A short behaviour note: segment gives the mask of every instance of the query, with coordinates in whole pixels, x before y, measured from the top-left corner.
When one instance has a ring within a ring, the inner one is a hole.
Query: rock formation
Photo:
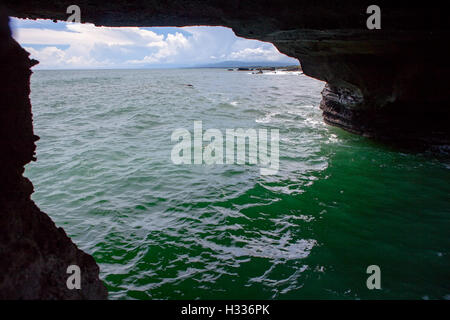
[[[326,122],[352,132],[374,138],[416,146],[429,145],[445,146],[449,144],[448,79],[450,65],[448,57],[449,21],[445,10],[431,0],[418,5],[408,1],[376,1],[381,9],[381,30],[370,30],[366,28],[367,8],[372,2],[351,0],[347,1],[282,0],[240,1],[199,0],[185,1],[121,1],[77,0],[76,4],[81,8],[81,21],[106,26],[163,26],[218,25],[231,27],[238,36],[272,42],[282,52],[299,59],[305,74],[327,82],[322,94],[321,108]],[[47,216],[38,209],[30,199],[33,188],[30,182],[22,176],[24,165],[33,159],[36,138],[33,134],[30,103],[28,98],[31,61],[25,51],[10,37],[6,22],[2,20],[0,51],[2,108],[0,122],[0,161],[0,298],[104,298],[106,293],[98,278],[98,268],[92,258],[78,250],[69,240],[62,229],[57,229]],[[3,0],[10,16],[67,20],[66,8],[74,1],[56,0],[29,1]],[[65,266],[74,262],[85,269],[84,288],[81,292],[68,292],[65,288]]]
[[[39,138],[33,134],[31,106],[29,99],[31,68],[37,61],[29,59],[29,54],[15,41],[11,38],[7,17],[0,18],[0,95],[2,97],[0,123],[0,295],[0,299],[106,299],[107,290],[99,279],[99,269],[93,258],[77,248],[67,236],[62,228],[57,228],[50,218],[38,208],[30,198],[33,188],[31,182],[23,176],[24,166],[34,159],[35,141]],[[69,265],[78,265],[81,270],[81,290],[69,290],[66,284],[67,278],[71,275],[66,273]]]

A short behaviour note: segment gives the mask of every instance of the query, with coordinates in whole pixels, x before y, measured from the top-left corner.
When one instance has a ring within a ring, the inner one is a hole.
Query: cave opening
[[[212,28],[217,34],[208,34],[208,27],[143,29],[137,28],[99,28],[71,24],[69,30],[49,21],[13,20],[15,39],[41,63],[32,70],[30,99],[33,106],[34,132],[41,138],[37,143],[37,161],[27,166],[25,174],[37,187],[31,198],[61,226],[82,250],[92,255],[101,267],[102,277],[109,289],[117,290],[119,284],[114,281],[117,270],[109,269],[116,259],[131,254],[120,244],[138,241],[150,244],[157,238],[164,238],[166,234],[159,234],[161,226],[174,220],[181,224],[179,232],[185,227],[192,233],[192,225],[182,223],[187,217],[183,207],[195,205],[203,196],[212,197],[220,193],[231,199],[238,194],[240,187],[234,186],[236,178],[255,181],[258,169],[239,165],[211,168],[177,168],[170,159],[170,136],[178,126],[191,126],[193,118],[203,120],[206,128],[242,128],[253,130],[258,127],[266,128],[281,111],[272,110],[286,104],[279,98],[296,87],[296,78],[302,78],[299,93],[292,95],[289,99],[291,117],[304,116],[310,128],[318,126],[321,132],[325,130],[318,107],[322,83],[302,75],[297,61],[280,54],[272,44],[238,38],[227,28]],[[188,56],[185,52],[199,46],[204,57],[212,56],[211,52],[204,52],[204,44],[209,44],[215,55],[226,61],[220,63],[184,61],[185,65],[176,64],[176,56],[198,58],[198,50]],[[98,64],[101,55],[95,51],[113,56],[118,51],[126,58],[124,66],[116,56],[115,66]],[[128,289],[110,293],[110,297],[146,297],[145,291],[133,293]],[[152,68],[142,68],[144,64],[174,55],[175,59]],[[308,239],[304,250],[300,244],[298,255],[307,255],[310,245]],[[185,182],[171,172],[179,170],[185,177]],[[178,193],[187,190],[184,200],[177,201]],[[135,249],[141,256],[148,249],[140,247]],[[138,262],[131,272],[135,275],[140,266]],[[127,40],[133,36],[138,37],[132,45]],[[193,192],[188,191],[197,184],[203,185]],[[192,215],[207,215],[212,213],[199,211]],[[96,36],[105,43],[93,43]],[[218,39],[217,44],[210,44],[215,35]],[[149,281],[145,273],[140,281]],[[237,59],[250,58],[250,61],[230,60]],[[195,228],[207,227],[203,222]],[[300,97],[304,101],[300,103],[294,101]],[[162,176],[165,180],[154,185]],[[186,44],[193,39],[194,45]],[[155,48],[151,54],[146,51]]]
[[[177,70],[71,70],[69,79],[59,71],[36,72],[31,79],[31,100],[33,108],[46,107],[34,120],[40,138],[35,176],[37,203],[52,215],[89,255],[82,252],[30,199],[34,186],[22,175],[24,166],[33,159],[36,139],[31,120],[29,69],[35,64],[10,36],[6,19],[1,20],[2,95],[5,99],[1,127],[1,211],[1,267],[9,277],[0,279],[0,297],[39,298],[106,298],[106,284],[110,298],[146,299],[157,298],[288,298],[446,298],[444,282],[448,273],[448,173],[448,163],[387,149],[364,138],[324,125],[318,106],[323,110],[325,122],[368,137],[393,138],[402,137],[443,147],[449,138],[443,123],[447,114],[444,75],[448,69],[445,54],[445,31],[437,31],[431,38],[426,30],[410,36],[392,29],[374,34],[360,28],[358,19],[344,21],[338,9],[324,19],[289,20],[284,10],[274,10],[264,24],[258,15],[237,15],[229,10],[219,14],[214,10],[180,16],[178,8],[169,7],[166,14],[148,22],[144,11],[123,17],[110,8],[106,16],[87,14],[88,21],[109,25],[157,25],[160,18],[179,26],[197,23],[229,25],[238,34],[274,43],[281,51],[301,60],[306,75],[327,81],[326,87],[305,75],[267,71],[263,76],[249,72],[185,69],[183,77]],[[207,129],[248,128],[261,127],[280,130],[280,169],[277,175],[261,176],[257,166],[175,166],[170,161],[171,132],[177,128],[188,128],[200,118]],[[375,261],[392,272],[391,282],[382,282],[386,291],[367,291],[359,282],[362,272]],[[75,264],[81,266],[83,291],[70,291],[66,286],[66,267]],[[63,10],[49,8],[36,12],[31,7],[16,16],[61,18]],[[34,53],[47,54],[51,63],[63,56],[64,44],[56,42],[54,48],[33,47]],[[154,46],[157,55],[147,57],[146,63],[171,52],[171,47],[161,43]],[[183,39],[175,33],[170,43],[183,47]],[[433,122],[420,123],[423,114],[440,121]],[[68,58],[75,63],[87,63],[75,55]],[[357,18],[362,9],[354,5],[352,13]],[[396,24],[409,15],[402,13]],[[264,50],[243,51],[264,54]],[[36,274],[31,280],[23,274]],[[419,77],[426,69],[428,77]]]

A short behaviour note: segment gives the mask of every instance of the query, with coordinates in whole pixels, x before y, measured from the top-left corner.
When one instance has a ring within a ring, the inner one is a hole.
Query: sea
[[[229,71],[225,69],[148,69],[140,70],[35,70],[31,78],[31,97],[35,135],[41,136],[37,144],[37,161],[27,165],[25,175],[33,182],[35,189],[31,199],[64,229],[78,247],[94,257],[100,268],[100,277],[108,289],[110,299],[450,299],[450,158],[426,152],[411,152],[377,142],[324,124],[319,106],[324,83],[297,72],[269,72],[254,74],[250,71]],[[172,153],[178,142],[172,138],[173,131],[180,129],[193,134],[195,121],[201,121],[203,131],[216,129],[225,134],[227,129],[279,131],[279,168],[273,174],[261,174],[261,163],[174,163]]]

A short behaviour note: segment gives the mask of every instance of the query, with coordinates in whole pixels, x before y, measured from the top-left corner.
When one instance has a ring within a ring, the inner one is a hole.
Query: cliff
[[[0,123],[0,269],[0,299],[106,299],[107,290],[99,279],[99,269],[93,258],[76,247],[61,227],[57,228],[50,218],[38,208],[30,198],[33,188],[31,182],[23,176],[24,166],[34,159],[35,141],[39,138],[33,134],[31,106],[29,99],[31,68],[37,61],[29,59],[29,54],[15,41],[11,38],[7,17],[0,18],[0,96],[2,97]],[[69,290],[66,285],[67,278],[71,275],[66,273],[68,265],[79,265],[81,272],[81,290]]]

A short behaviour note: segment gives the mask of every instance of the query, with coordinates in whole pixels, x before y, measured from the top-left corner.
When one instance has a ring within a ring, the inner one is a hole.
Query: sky
[[[145,68],[189,67],[226,61],[269,62],[292,64],[298,64],[297,60],[282,54],[270,43],[247,39],[237,37],[230,28],[205,26],[177,27],[154,27],[148,28],[128,27],[124,28],[112,27],[97,27],[92,24],[83,24],[71,22],[56,22],[41,19],[35,20],[11,18],[10,24],[13,31],[13,37],[30,53],[31,57],[41,62],[33,69],[52,69]]]

